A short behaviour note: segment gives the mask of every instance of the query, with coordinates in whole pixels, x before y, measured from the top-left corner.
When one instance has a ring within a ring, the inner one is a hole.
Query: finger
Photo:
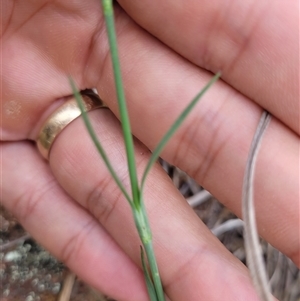
[[[71,75],[81,90],[90,87],[86,81],[86,69],[100,68],[88,60],[93,48],[94,35],[101,35],[103,29],[102,22],[101,4],[96,0],[80,2],[76,1],[39,1],[32,3],[30,1],[14,2],[5,0],[0,2],[3,7],[3,32],[1,38],[1,63],[0,86],[2,121],[1,126],[2,133],[1,140],[18,140],[30,138],[35,139],[31,134],[32,127],[37,123],[36,118],[42,115],[48,107],[58,99],[71,93],[68,78]]]
[[[5,207],[12,212],[26,229],[45,247],[53,254],[67,265],[82,279],[97,289],[119,300],[148,300],[143,280],[143,276],[136,266],[123,252],[107,233],[91,215],[68,196],[56,182],[48,166],[41,158],[33,146],[25,142],[18,143],[1,143],[1,199]]]
[[[258,300],[253,289],[246,269],[236,258],[232,256],[210,232],[194,213],[179,193],[163,170],[157,164],[147,182],[147,188],[144,196],[153,232],[154,244],[165,290],[171,300],[225,300]],[[140,263],[139,247],[140,243],[129,206],[110,176],[87,134],[81,119],[77,119],[72,122],[58,137],[53,146],[50,156],[50,164],[54,174],[66,191],[93,214],[124,249],[136,262]],[[124,148],[122,134],[119,123],[108,110],[97,110],[89,113],[95,129],[117,173],[129,189],[126,161],[124,157]],[[149,158],[149,153],[144,146],[136,141],[136,160],[139,172],[145,168],[145,164]],[[218,290],[212,289],[218,282]]]
[[[221,81],[214,85],[193,111],[163,152],[163,158],[184,170],[239,216],[241,216],[242,181],[251,141],[261,114],[261,108],[223,82]],[[119,14],[120,32],[122,24],[126,24],[126,28],[119,37],[119,47],[122,59],[122,66],[132,126],[134,134],[151,149],[155,147],[164,134],[190,101],[209,80],[211,76],[198,68],[162,45]],[[299,237],[297,232],[299,220],[299,137],[274,117],[264,139],[257,163],[255,186],[255,194],[258,223],[260,234],[272,244],[290,257],[299,265]],[[97,87],[102,98],[107,102],[114,112],[118,114],[110,65],[106,63]]]
[[[135,21],[166,44],[186,58],[197,65],[214,72],[221,70],[223,79],[239,91],[265,108],[286,124],[298,134],[300,133],[299,120],[299,43],[298,34],[299,30],[298,1],[290,0],[286,3],[279,1],[271,3],[267,0],[258,2],[250,0],[244,1],[236,0],[229,3],[222,1],[173,1],[151,1],[123,0],[119,2]]]

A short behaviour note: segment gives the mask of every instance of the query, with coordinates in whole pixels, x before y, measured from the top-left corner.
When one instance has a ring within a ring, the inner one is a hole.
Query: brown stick
[[[71,296],[72,291],[75,280],[76,277],[74,273],[70,272],[69,271],[64,280],[63,286],[59,295],[57,301],[69,301]]]

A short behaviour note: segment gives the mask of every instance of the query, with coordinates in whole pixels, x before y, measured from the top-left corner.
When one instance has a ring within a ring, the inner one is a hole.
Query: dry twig
[[[64,280],[64,281],[62,289],[58,297],[57,301],[70,301],[70,299],[73,287],[75,280],[76,277],[74,273],[70,272],[69,271]]]
[[[13,240],[6,243],[0,244],[0,252],[2,252],[6,250],[23,244],[25,240],[29,239],[31,237],[30,234],[26,234],[21,237]]]
[[[245,223],[244,231],[245,235],[245,245],[247,262],[252,278],[255,287],[262,301],[273,301],[273,299],[269,286],[261,249],[256,223],[253,196],[253,184],[255,168],[255,164],[257,157],[260,144],[264,133],[270,121],[271,115],[264,110],[254,136],[251,146],[245,172],[243,187],[242,207],[243,219]]]

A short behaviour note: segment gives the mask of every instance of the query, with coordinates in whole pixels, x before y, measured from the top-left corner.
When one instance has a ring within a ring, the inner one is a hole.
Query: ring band
[[[42,126],[37,139],[37,147],[39,151],[44,158],[48,160],[50,151],[54,141],[64,128],[74,120],[81,115],[81,111],[77,104],[75,97],[72,96],[63,104],[52,113],[45,122]],[[95,93],[90,90],[87,90],[82,93],[81,92],[85,112],[100,108],[107,108],[101,99]]]

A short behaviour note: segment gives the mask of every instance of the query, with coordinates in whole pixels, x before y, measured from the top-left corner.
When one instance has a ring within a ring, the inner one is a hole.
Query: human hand
[[[297,231],[299,215],[299,154],[298,46],[294,37],[297,26],[297,7],[278,4],[270,8],[266,2],[256,6],[237,1],[230,7],[214,4],[177,2],[133,1],[118,1],[137,24],[121,9],[116,10],[122,68],[134,135],[143,143],[136,141],[136,154],[139,171],[143,171],[150,154],[142,143],[152,150],[172,122],[211,76],[204,68],[213,71],[222,70],[223,79],[210,90],[163,152],[163,158],[184,170],[239,216],[243,174],[252,137],[263,107],[271,112],[274,117],[266,134],[258,158],[255,184],[257,217],[260,234],[299,265],[299,239]],[[86,1],[83,5],[72,1],[61,1],[57,4],[45,2],[39,7],[23,2],[12,9],[9,1],[5,1],[2,40],[2,126],[2,141],[11,141],[1,143],[3,178],[1,188],[4,205],[15,214],[30,233],[85,281],[120,300],[147,300],[142,274],[136,267],[139,261],[139,243],[128,206],[106,171],[87,134],[81,120],[76,120],[62,132],[53,145],[49,164],[43,160],[32,143],[22,140],[34,140],[43,121],[62,102],[61,97],[71,94],[67,76],[71,75],[82,89],[94,86],[114,113],[118,114],[104,26],[98,1]],[[156,252],[166,293],[171,300],[256,300],[247,271],[211,234],[187,205],[159,166],[155,166],[147,182],[145,197],[152,226]],[[113,115],[105,110],[88,113],[120,177],[127,183],[127,173],[120,127]]]

